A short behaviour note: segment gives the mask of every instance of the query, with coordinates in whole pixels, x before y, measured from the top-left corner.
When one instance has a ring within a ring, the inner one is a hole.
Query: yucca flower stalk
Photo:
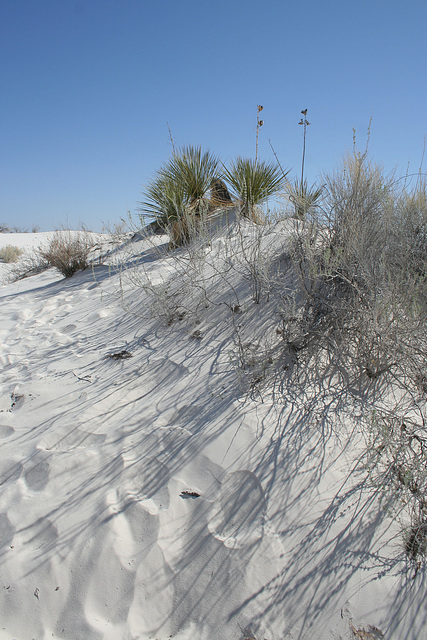
[[[303,150],[302,161],[301,176],[301,180],[300,184],[303,185],[304,183],[304,167],[305,161],[306,139],[306,134],[307,128],[310,124],[306,118],[308,109],[303,109],[305,110],[301,110],[301,114],[305,117],[301,118],[299,123],[298,124],[303,126],[304,127],[303,132]]]
[[[257,162],[258,156],[258,143],[259,131],[262,126],[263,126],[264,122],[259,116],[260,112],[265,108],[261,105],[257,105],[257,118],[256,139],[256,147],[255,162]]]

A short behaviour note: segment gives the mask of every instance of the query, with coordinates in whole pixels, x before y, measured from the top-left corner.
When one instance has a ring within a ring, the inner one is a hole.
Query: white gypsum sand
[[[211,242],[190,251],[161,252],[168,238],[134,238],[97,266],[65,279],[52,269],[0,288],[1,310],[0,339],[0,638],[25,640],[55,638],[66,640],[234,640],[275,640],[359,638],[413,639],[427,637],[424,567],[413,577],[406,564],[398,523],[386,515],[356,462],[363,447],[358,421],[364,409],[335,393],[332,376],[282,389],[278,376],[286,376],[275,360],[280,347],[275,302],[268,296],[269,264],[286,246],[290,226],[278,225],[255,244],[250,224],[232,229],[219,227]],[[0,243],[28,247],[44,234],[0,234]]]

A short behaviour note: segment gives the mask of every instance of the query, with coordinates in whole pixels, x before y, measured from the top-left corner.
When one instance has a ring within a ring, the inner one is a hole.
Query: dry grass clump
[[[38,254],[40,258],[59,271],[66,278],[73,276],[77,271],[86,269],[89,265],[89,254],[96,244],[87,232],[56,231],[55,233],[47,246],[38,250]]]
[[[7,263],[13,263],[17,261],[22,254],[23,250],[17,246],[11,245],[7,245],[0,249],[0,261]]]

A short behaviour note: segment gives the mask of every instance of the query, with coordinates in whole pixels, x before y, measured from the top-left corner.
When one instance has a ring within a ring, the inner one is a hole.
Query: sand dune
[[[153,286],[168,284],[175,265],[170,254],[156,256],[150,240],[140,238],[114,254],[114,259],[129,265],[139,259],[139,271],[119,272],[106,263],[66,279],[52,270],[1,287],[0,362],[0,639],[19,640],[58,638],[65,640],[227,640],[238,639],[275,640],[359,638],[416,639],[427,637],[424,569],[411,581],[398,540],[399,531],[365,486],[363,473],[352,473],[361,443],[353,422],[361,407],[344,405],[327,381],[274,398],[266,387],[258,397],[243,391],[232,358],[237,317],[246,336],[257,333],[260,305],[250,304],[250,285],[244,273],[230,275],[230,284],[238,291],[242,314],[231,313],[226,285],[210,290],[212,279],[205,279],[212,298],[194,300],[198,313],[168,322],[151,315],[152,288],[141,284],[143,278]],[[0,242],[29,247],[42,234],[0,234]],[[263,306],[266,335],[274,324],[267,301]],[[209,250],[219,254],[226,241],[219,231]],[[109,357],[127,349],[130,358]]]

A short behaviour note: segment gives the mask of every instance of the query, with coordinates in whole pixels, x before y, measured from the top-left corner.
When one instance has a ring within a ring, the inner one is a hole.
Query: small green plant
[[[55,268],[66,278],[73,276],[77,271],[86,269],[89,265],[89,255],[95,244],[94,242],[86,232],[56,231],[47,246],[38,250],[38,255],[51,266]]]
[[[13,263],[17,261],[22,254],[23,250],[17,246],[11,245],[7,245],[0,249],[0,260],[6,263]]]
[[[285,184],[286,176],[288,172],[284,174],[280,168],[276,163],[272,162],[259,161],[238,157],[230,166],[224,170],[224,176],[241,202],[240,213],[245,217],[250,219],[257,220],[257,207],[271,196],[278,192]]]
[[[166,169],[168,167],[163,167],[151,181],[146,189],[145,194],[147,198],[146,202],[141,202],[139,209],[142,213],[141,218],[153,216],[160,230],[167,231],[170,223],[183,217],[185,211],[188,203],[187,195],[182,184],[176,182]]]

